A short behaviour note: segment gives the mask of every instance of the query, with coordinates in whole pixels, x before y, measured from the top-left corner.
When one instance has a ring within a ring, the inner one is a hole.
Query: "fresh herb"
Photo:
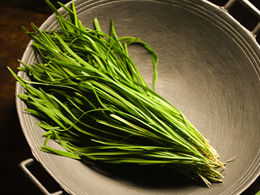
[[[102,31],[97,19],[94,19],[94,30],[86,28],[82,25],[76,14],[75,6],[73,0],[70,9],[59,3],[67,12],[67,17],[63,17],[51,3],[46,1],[56,14],[61,28],[53,31],[41,31],[33,24],[34,32],[29,32],[23,27],[24,32],[34,41],[32,45],[42,57],[43,62],[28,65],[22,62],[18,70],[27,72],[31,80],[25,80],[18,76],[10,69],[13,75],[27,91],[17,96],[28,105],[27,111],[43,121],[37,124],[47,132],[42,135],[47,138],[45,145],[40,146],[40,150],[51,153],[75,159],[86,159],[92,161],[101,161],[107,163],[131,163],[143,165],[159,164],[179,171],[193,179],[203,180],[208,187],[213,182],[221,182],[221,173],[216,169],[225,165],[218,160],[219,155],[208,142],[178,109],[174,107],[154,91],[157,77],[157,71],[158,57],[151,47],[136,37],[126,37],[118,38],[111,19],[111,35],[106,34]],[[149,88],[128,53],[128,47],[132,44],[141,44],[150,52],[153,68],[154,66],[153,90]],[[49,139],[56,140],[67,151],[61,151],[47,146]]]

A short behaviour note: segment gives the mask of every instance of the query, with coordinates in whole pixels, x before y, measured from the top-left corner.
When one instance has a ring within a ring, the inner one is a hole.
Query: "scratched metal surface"
[[[103,167],[94,167],[75,160],[47,154],[39,151],[37,147],[45,142],[41,136],[43,131],[35,125],[36,119],[23,112],[25,105],[17,98],[17,107],[22,129],[35,157],[42,165],[67,192],[73,194],[114,194],[143,194],[158,194],[162,195],[175,194],[238,194],[245,190],[258,177],[260,170],[260,156],[259,152],[260,144],[259,122],[260,110],[256,108],[260,104],[259,69],[259,46],[252,35],[233,19],[218,7],[205,1],[189,0],[169,0],[157,1],[153,0],[147,1],[140,0],[128,1],[88,1],[78,0],[76,3],[79,17],[85,26],[92,26],[93,17],[98,17],[102,29],[108,32],[110,18],[113,18],[118,36],[138,36],[155,50],[159,58],[157,92],[183,112],[187,117],[211,143],[217,150],[221,156],[220,160],[225,161],[236,155],[236,160],[228,164],[226,169],[223,173],[225,177],[223,184],[214,184],[208,189],[189,182],[184,185],[181,181],[186,179],[175,176],[170,177],[165,173],[159,173],[149,178],[147,183],[143,181],[148,177],[144,175],[148,170],[138,170],[138,173],[130,167],[128,171],[124,169],[114,170],[113,166]],[[130,54],[148,83],[152,83],[152,67],[149,56],[144,49],[134,45],[130,50]],[[43,24],[42,29],[52,29],[57,28],[57,23],[53,15]],[[31,63],[37,60],[29,47],[25,51],[22,61]],[[23,92],[21,86],[17,85],[16,93]],[[52,142],[52,147],[61,148],[56,143]],[[21,77],[26,78],[24,74],[20,73]]]

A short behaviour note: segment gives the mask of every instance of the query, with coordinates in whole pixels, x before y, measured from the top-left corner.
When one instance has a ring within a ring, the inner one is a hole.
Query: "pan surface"
[[[89,164],[67,158],[49,154],[39,151],[39,146],[46,140],[40,136],[45,132],[34,123],[38,120],[24,111],[25,104],[17,98],[17,109],[23,131],[34,156],[48,172],[67,192],[72,194],[107,195],[127,195],[133,194],[137,195],[156,194],[160,195],[181,194],[193,195],[198,194],[238,194],[245,190],[260,174],[260,111],[257,106],[260,105],[259,58],[260,54],[259,47],[253,36],[236,21],[217,6],[202,0],[132,0],[94,1],[76,0],[76,7],[78,15],[84,26],[92,28],[93,19],[97,17],[103,31],[109,32],[110,21],[112,17],[118,37],[127,36],[135,36],[148,43],[155,51],[159,57],[157,92],[185,114],[186,116],[205,137],[210,140],[211,145],[219,152],[221,162],[236,156],[235,160],[227,164],[227,169],[223,172],[224,182],[220,184],[213,184],[209,189],[190,182],[176,174],[158,172],[154,169],[125,166],[101,166]],[[130,48],[130,54],[148,84],[152,85],[152,78],[153,70],[150,57],[146,50],[136,45]],[[30,46],[31,41],[25,51],[22,61],[29,64],[38,60]],[[59,27],[54,15],[51,15],[41,27],[42,30],[50,30]],[[24,92],[21,85],[17,84],[16,94]],[[50,146],[61,149],[59,145],[54,142],[50,142]],[[24,73],[19,72],[19,76],[28,79]],[[64,9],[60,9],[61,13],[65,14]]]

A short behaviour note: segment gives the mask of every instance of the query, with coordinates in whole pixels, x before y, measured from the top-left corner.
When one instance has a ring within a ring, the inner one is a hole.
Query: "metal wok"
[[[35,124],[36,119],[24,111],[25,105],[21,100],[17,99],[17,109],[22,129],[34,156],[54,179],[70,194],[109,195],[134,195],[158,194],[163,195],[176,194],[200,195],[207,194],[240,194],[260,175],[260,108],[260,84],[259,80],[260,50],[254,36],[259,29],[249,32],[227,13],[225,9],[218,7],[204,0],[125,0],[109,0],[93,1],[77,0],[76,3],[78,15],[84,25],[91,28],[93,20],[97,16],[103,30],[108,32],[111,17],[113,19],[118,36],[137,36],[150,45],[159,56],[158,72],[159,76],[156,91],[184,113],[187,117],[211,143],[221,155],[220,160],[224,161],[236,156],[236,160],[227,164],[227,168],[223,173],[225,177],[223,184],[213,184],[211,188],[207,188],[188,182],[179,175],[164,173],[151,174],[151,170],[135,169],[131,167],[101,166],[88,164],[74,160],[49,154],[39,151],[39,146],[46,140],[40,136],[45,132]],[[137,46],[131,46],[130,54],[148,83],[152,84],[152,68],[150,61],[150,57],[145,50]],[[31,41],[25,51],[22,61],[29,64],[39,60],[30,46]],[[58,23],[52,14],[41,27],[42,30],[50,30],[58,28]],[[23,92],[21,85],[17,84],[16,94]],[[53,148],[62,149],[56,142],[50,142]],[[20,77],[28,79],[25,74],[20,72]],[[224,8],[231,7],[232,2]],[[61,13],[65,13],[63,9],[59,9]]]

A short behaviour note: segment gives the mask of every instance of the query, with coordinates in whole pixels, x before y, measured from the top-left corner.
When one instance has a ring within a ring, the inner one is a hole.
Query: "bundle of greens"
[[[56,14],[60,29],[51,32],[40,30],[33,24],[34,32],[29,32],[24,28],[25,33],[34,41],[32,45],[42,57],[43,62],[28,65],[24,63],[17,69],[27,72],[31,80],[25,80],[18,76],[10,69],[13,75],[26,90],[26,93],[17,95],[28,105],[27,111],[43,121],[37,124],[47,132],[42,135],[47,138],[45,145],[40,146],[40,150],[79,160],[100,161],[106,163],[123,163],[145,165],[152,165],[157,164],[177,170],[195,180],[203,180],[209,187],[212,182],[221,182],[222,174],[216,169],[219,167],[224,168],[224,164],[218,160],[218,154],[208,142],[185,117],[182,113],[148,87],[128,53],[128,46],[134,43],[141,44],[150,52],[154,71],[154,89],[156,84],[158,57],[151,47],[136,37],[126,37],[118,38],[111,19],[111,35],[103,33],[96,18],[94,22],[95,30],[85,28],[77,17],[74,2],[71,5],[71,9],[59,3],[67,12],[67,16],[63,17],[51,3],[47,0],[48,4]],[[55,140],[66,150],[62,151],[47,146],[49,139]]]

